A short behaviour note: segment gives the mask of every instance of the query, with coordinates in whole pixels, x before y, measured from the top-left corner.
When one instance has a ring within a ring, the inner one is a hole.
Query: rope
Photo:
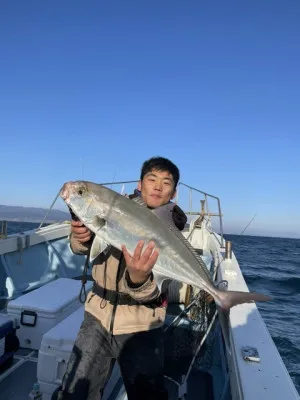
[[[87,271],[89,267],[89,260],[91,247],[90,245],[86,258],[84,268],[81,280],[82,284],[82,286],[79,295],[79,301],[83,304],[84,304],[87,298],[86,289],[85,284],[86,286],[87,278]]]

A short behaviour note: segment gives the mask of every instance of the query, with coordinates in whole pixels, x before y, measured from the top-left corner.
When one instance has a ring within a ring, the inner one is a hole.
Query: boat
[[[86,257],[73,254],[69,246],[70,220],[43,226],[44,222],[36,229],[9,235],[3,232],[0,241],[0,305],[2,317],[11,318],[18,343],[9,360],[0,371],[0,391],[2,400],[17,400],[29,398],[30,393],[36,393],[45,400],[49,400],[54,389],[59,385],[83,315],[83,305],[81,280]],[[257,307],[254,302],[235,306],[227,313],[220,311],[214,303],[205,302],[202,291],[173,280],[169,289],[169,302],[165,324],[165,383],[170,399],[183,399],[254,400],[261,399],[268,400],[299,399],[298,393]],[[233,249],[231,243],[225,239],[223,231],[223,219],[220,198],[180,182],[177,196],[174,201],[184,209],[189,219],[183,233],[199,256],[205,262],[208,272],[216,285],[225,290],[249,291]],[[22,322],[21,317],[11,316],[9,305],[25,296],[34,294],[59,280],[76,281],[81,289],[78,293],[79,302],[75,310],[44,332],[40,344],[34,346],[28,342],[24,347],[19,339]],[[104,391],[104,400],[124,400],[127,396],[117,364]],[[136,184],[134,180],[130,181],[103,184],[123,194],[133,192]],[[6,350],[2,344],[2,354]]]

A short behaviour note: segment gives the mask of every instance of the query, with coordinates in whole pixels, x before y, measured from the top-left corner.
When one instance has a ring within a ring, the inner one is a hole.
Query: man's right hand
[[[92,235],[92,233],[82,222],[78,221],[71,220],[71,229],[72,237],[76,240],[81,243],[85,243],[89,241],[91,239]]]

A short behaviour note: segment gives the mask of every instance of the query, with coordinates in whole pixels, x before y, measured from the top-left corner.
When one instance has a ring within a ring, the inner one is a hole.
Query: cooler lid
[[[9,302],[7,308],[7,313],[25,310],[32,310],[44,314],[55,314],[78,298],[82,284],[81,281],[68,278],[60,278],[33,291],[19,297]],[[86,282],[86,289],[89,290],[92,284],[91,282]]]

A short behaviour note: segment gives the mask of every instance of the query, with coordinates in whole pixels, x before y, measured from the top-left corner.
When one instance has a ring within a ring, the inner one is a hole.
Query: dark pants
[[[149,331],[114,336],[107,332],[96,318],[89,313],[85,312],[85,317],[80,329],[70,357],[61,387],[53,394],[52,399],[63,400],[71,399],[76,400],[99,400],[104,387],[109,378],[116,359],[118,360],[127,394],[129,400],[155,400],[164,400],[169,398],[163,386],[163,332],[162,328],[153,329]]]

